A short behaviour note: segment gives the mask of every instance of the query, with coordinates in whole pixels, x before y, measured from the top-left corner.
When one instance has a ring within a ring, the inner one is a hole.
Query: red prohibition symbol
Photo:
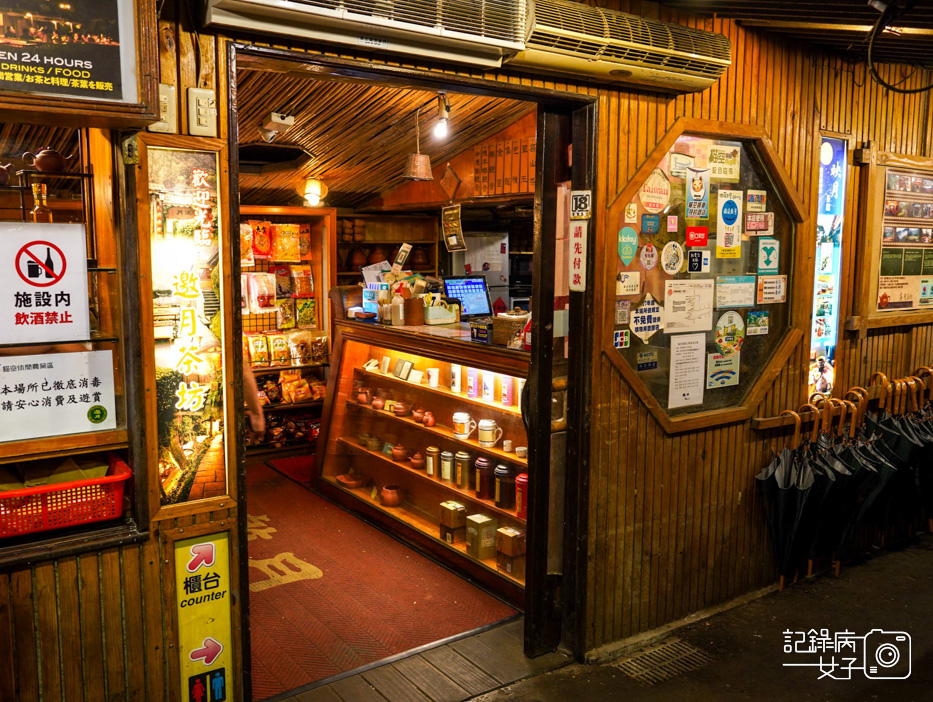
[[[23,246],[16,255],[15,264],[17,272],[22,280],[33,287],[48,287],[59,283],[62,279],[66,270],[66,259],[61,249],[51,242],[43,241],[35,241]],[[56,252],[61,261],[60,269],[56,270],[55,262],[51,260],[50,251]],[[45,256],[40,255],[42,247],[46,248]],[[36,251],[31,250],[36,246]]]

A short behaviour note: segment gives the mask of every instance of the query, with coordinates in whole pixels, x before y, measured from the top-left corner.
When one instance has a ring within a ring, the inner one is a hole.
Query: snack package
[[[314,293],[314,288],[313,279],[310,266],[291,266],[292,284],[292,296],[298,298],[313,297]]]
[[[241,335],[242,345],[242,356],[247,362],[251,362],[250,345],[250,340],[248,334],[245,333]]]
[[[276,284],[276,294],[277,298],[282,298],[291,297],[292,291],[292,281],[291,277],[290,266],[286,265],[275,265],[269,267],[268,272],[275,276]]]
[[[283,384],[297,380],[301,379],[301,370],[286,370],[280,372],[279,377],[279,383]]]
[[[275,276],[267,273],[255,273],[249,274],[250,306],[251,314],[262,314],[276,311],[275,297]]]
[[[296,327],[296,319],[295,300],[289,299],[276,299],[277,313],[277,327],[281,330],[290,329]]]
[[[263,383],[261,389],[266,395],[271,403],[279,403],[282,399],[282,394],[278,385],[272,379],[266,379]]]
[[[287,340],[284,334],[272,333],[267,335],[270,352],[270,360],[272,365],[276,366],[291,365],[291,360]]]
[[[270,400],[263,390],[259,390],[257,394],[259,399],[260,406],[267,406],[270,404]]]
[[[298,225],[299,249],[300,258],[304,260],[310,260],[311,256],[311,225],[306,223]]]
[[[300,260],[300,250],[298,228],[298,224],[275,224],[273,227],[273,246],[272,259],[276,261],[297,262]]]
[[[250,314],[249,295],[249,274],[241,274],[241,288],[240,292],[241,308],[241,313],[245,315]]]
[[[294,403],[291,392],[290,386],[288,382],[282,382],[281,377],[279,381],[279,386],[281,390],[283,401],[283,403],[292,404]]]
[[[264,367],[269,365],[269,348],[266,336],[262,334],[248,332],[243,336],[247,337],[249,345],[249,359],[253,367]]]
[[[272,254],[272,226],[271,222],[251,220],[248,223],[252,230],[252,250],[254,259],[269,259]]]
[[[312,398],[312,393],[307,381],[303,379],[298,379],[300,380],[290,382],[286,384],[293,403],[304,402],[310,401]]]
[[[326,333],[322,332],[318,332],[313,334],[310,340],[312,363],[323,363],[327,361],[327,357],[329,352],[328,347],[328,337]]]
[[[323,399],[325,395],[326,391],[326,385],[322,381],[318,380],[312,380],[310,384],[311,393],[314,400]]]
[[[304,329],[313,329],[317,327],[316,302],[314,299],[299,299],[294,301],[296,302],[295,316],[298,327]]]
[[[240,247],[241,265],[246,267],[254,265],[253,241],[253,233],[252,228],[249,223],[240,223]]]
[[[295,363],[303,365],[312,363],[311,348],[307,332],[295,331],[291,331],[286,335],[288,342],[291,359]]]

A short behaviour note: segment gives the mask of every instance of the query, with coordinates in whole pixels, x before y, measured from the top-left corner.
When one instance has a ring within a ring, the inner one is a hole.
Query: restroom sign
[[[90,334],[87,275],[87,247],[84,225],[73,224],[0,223],[0,233],[8,255],[0,258],[6,284],[0,295],[0,344],[54,343],[87,340]]]

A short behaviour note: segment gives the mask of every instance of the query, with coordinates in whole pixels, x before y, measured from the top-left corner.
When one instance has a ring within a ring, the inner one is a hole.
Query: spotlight
[[[434,137],[441,139],[446,138],[449,133],[449,114],[451,107],[446,93],[438,93],[438,121],[434,128]]]

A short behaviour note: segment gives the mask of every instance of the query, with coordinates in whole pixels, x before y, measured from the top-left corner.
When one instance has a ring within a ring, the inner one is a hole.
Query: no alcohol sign
[[[0,343],[7,344],[68,342],[88,339],[90,331],[89,326],[86,241],[84,225],[76,224],[0,223],[0,236],[9,254],[0,264],[8,288],[0,292]]]

